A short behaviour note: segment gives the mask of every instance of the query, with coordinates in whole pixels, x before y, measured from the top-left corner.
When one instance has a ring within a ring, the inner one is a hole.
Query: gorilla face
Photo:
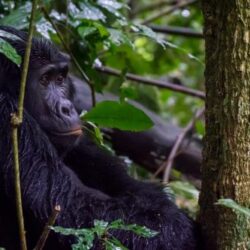
[[[65,54],[61,52],[50,42],[43,39],[33,38],[30,59],[25,98],[25,108],[31,116],[32,115],[46,133],[55,143],[59,142],[63,146],[67,146],[82,134],[81,123],[77,113],[70,99],[69,83],[68,72],[69,57]],[[3,74],[0,74],[1,81],[5,85],[0,87],[10,92],[12,96],[18,96],[18,93],[22,68],[15,65],[1,55],[1,67]],[[0,27],[0,29],[15,35],[18,39],[13,40],[5,37],[1,37],[8,41],[17,51],[23,59],[27,41],[27,33],[22,31],[18,31],[10,27]]]
[[[62,62],[52,64],[48,64],[39,69],[31,69],[29,75],[27,96],[25,102],[25,107],[32,116],[37,120],[40,125],[47,133],[57,137],[74,136],[78,136],[82,134],[80,121],[77,113],[72,103],[69,99],[69,88],[67,79],[68,63],[60,61]]]

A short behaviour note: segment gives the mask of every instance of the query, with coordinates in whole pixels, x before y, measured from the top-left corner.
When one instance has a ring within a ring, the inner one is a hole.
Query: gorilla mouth
[[[76,128],[78,129],[68,130],[70,131],[60,132],[50,131],[51,134],[58,136],[73,136],[71,135],[75,136],[79,136],[83,134],[81,133],[83,133],[81,128]]]

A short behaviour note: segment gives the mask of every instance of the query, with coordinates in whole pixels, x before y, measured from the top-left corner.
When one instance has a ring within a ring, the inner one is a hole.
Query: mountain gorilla
[[[131,232],[119,230],[113,231],[112,235],[117,238],[130,249],[139,250],[179,250],[198,249],[198,235],[195,223],[176,207],[168,195],[155,185],[137,181],[128,176],[123,165],[118,158],[109,155],[94,145],[86,143],[86,138],[80,129],[81,125],[74,107],[71,102],[74,94],[69,77],[67,75],[69,58],[52,45],[49,41],[34,38],[32,44],[25,102],[24,120],[19,133],[19,139],[20,173],[27,240],[29,248],[33,248],[55,205],[61,205],[61,210],[55,224],[69,228],[84,228],[92,227],[95,218],[109,222],[120,218],[127,223],[137,223],[160,233],[152,238],[140,237]],[[18,242],[17,224],[15,214],[15,203],[12,149],[10,131],[10,114],[16,111],[21,69],[9,61],[4,55],[0,55],[0,153],[0,246],[8,249],[19,249]],[[0,27],[0,30],[16,35],[15,39],[3,37],[16,48],[17,52],[23,57],[27,39],[27,34],[9,27]],[[46,244],[46,249],[69,249],[75,239],[52,233]],[[58,151],[66,150],[69,144],[74,146],[65,158],[61,157]],[[93,249],[102,249],[101,243],[96,240]]]

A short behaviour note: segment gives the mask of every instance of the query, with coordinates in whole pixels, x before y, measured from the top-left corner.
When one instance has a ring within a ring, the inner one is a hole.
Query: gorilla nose
[[[78,115],[73,105],[69,100],[65,99],[61,99],[59,103],[58,101],[57,109],[58,115],[62,118],[59,120],[64,122],[60,124],[60,130],[62,130],[61,135],[74,135],[78,136],[82,134],[81,125],[81,123]]]
[[[62,116],[70,118],[71,117],[76,115],[76,111],[75,111],[73,106],[71,102],[67,100],[62,100],[64,101],[61,101],[60,109],[59,109]]]

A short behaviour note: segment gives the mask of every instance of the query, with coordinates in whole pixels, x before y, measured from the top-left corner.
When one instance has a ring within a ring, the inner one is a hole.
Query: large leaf
[[[20,66],[21,62],[21,56],[17,54],[16,50],[6,41],[1,38],[0,39],[0,53],[4,54],[4,55],[14,63],[19,66]]]
[[[123,130],[136,131],[140,131],[148,129],[153,126],[153,122],[142,110],[138,109],[131,105],[125,102],[119,103],[121,102],[109,101],[106,101],[99,103],[89,112],[82,116],[82,119],[95,123],[101,126],[113,128],[117,128]]]

